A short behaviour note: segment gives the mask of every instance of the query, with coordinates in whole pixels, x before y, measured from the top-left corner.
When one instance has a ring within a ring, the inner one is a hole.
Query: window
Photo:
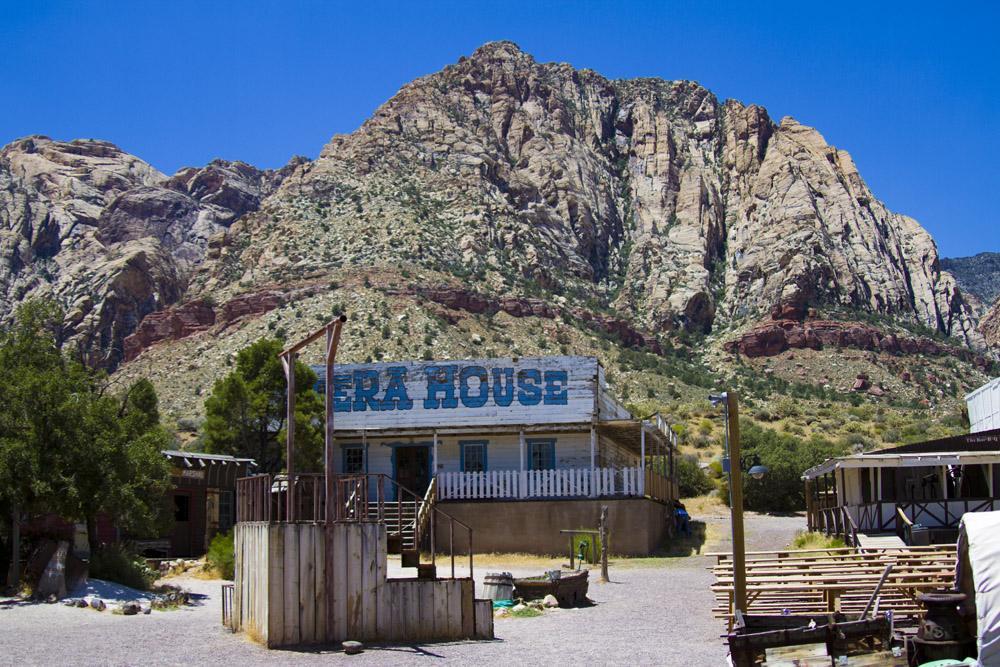
[[[364,472],[364,453],[362,447],[354,446],[354,447],[344,447],[344,464],[343,468],[345,474],[360,474]]]
[[[218,493],[219,511],[219,533],[226,532],[232,528],[234,523],[233,512],[233,498],[234,492],[223,490]]]
[[[474,441],[470,442],[460,442],[461,452],[461,469],[465,472],[482,472],[486,470],[486,441]]]
[[[530,470],[546,470],[555,468],[555,462],[554,451],[555,439],[549,439],[545,440],[528,440],[527,443],[529,447],[530,457]]]

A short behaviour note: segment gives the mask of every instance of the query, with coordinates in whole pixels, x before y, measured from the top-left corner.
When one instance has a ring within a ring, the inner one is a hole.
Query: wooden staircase
[[[420,559],[420,547],[423,536],[427,534],[431,509],[436,498],[436,478],[432,482],[422,502],[418,502],[414,499],[394,502],[386,502],[383,506],[383,520],[387,528],[387,553],[400,555],[403,568],[417,568],[417,578],[421,580],[436,580],[436,568],[433,563],[423,563]],[[379,521],[377,505],[369,505],[369,520]]]

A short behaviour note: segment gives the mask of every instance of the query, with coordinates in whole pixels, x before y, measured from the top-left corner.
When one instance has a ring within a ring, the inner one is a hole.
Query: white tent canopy
[[[956,578],[960,590],[975,599],[975,604],[979,653],[978,664],[985,666],[1000,665],[1000,511],[988,512],[971,512],[964,515],[961,522],[959,542],[959,553]],[[968,575],[971,570],[971,582]]]

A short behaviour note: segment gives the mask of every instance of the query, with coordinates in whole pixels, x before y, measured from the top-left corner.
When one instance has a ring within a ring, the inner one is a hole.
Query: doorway
[[[394,478],[400,485],[422,497],[428,488],[430,480],[430,450],[428,446],[422,445],[418,446],[397,446],[394,450]]]
[[[173,490],[174,524],[171,549],[171,556],[188,556],[192,554],[193,530],[192,510],[193,506],[193,492],[189,490]]]

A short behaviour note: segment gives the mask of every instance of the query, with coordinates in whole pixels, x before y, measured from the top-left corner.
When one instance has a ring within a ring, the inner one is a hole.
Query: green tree
[[[676,460],[678,471],[679,493],[682,498],[701,496],[711,491],[716,486],[713,482],[698,465],[696,456],[691,455],[679,456]]]
[[[49,511],[71,520],[86,520],[91,548],[96,547],[96,515],[103,511],[118,525],[139,533],[148,533],[164,527],[156,518],[169,482],[169,470],[160,450],[167,442],[167,436],[159,426],[155,391],[149,381],[140,381],[121,397],[111,396],[105,376],[82,366],[65,356],[59,346],[63,314],[52,302],[25,303],[18,311],[15,325],[0,335],[0,512],[12,518],[10,537],[15,537],[18,518]]]
[[[95,553],[98,545],[96,530],[98,512],[109,516],[115,525],[139,536],[152,536],[164,533],[171,521],[163,497],[170,487],[168,462],[161,452],[170,445],[170,437],[160,425],[155,388],[143,378],[117,397],[92,392],[87,401],[79,401],[68,408],[74,427],[66,452],[67,466],[74,471],[75,483],[62,502],[65,514],[85,520],[91,553]]]
[[[800,476],[805,470],[826,460],[846,453],[846,446],[817,435],[804,439],[763,427],[749,420],[741,421],[740,428],[741,453],[744,457],[756,454],[768,471],[762,479],[756,480],[747,475],[743,474],[744,509],[758,511],[792,511],[805,509],[805,488]],[[724,483],[721,493],[725,503],[729,502],[728,483]],[[739,474],[739,463],[734,461],[732,465],[733,474]]]
[[[283,342],[275,339],[263,339],[238,352],[235,371],[215,382],[212,395],[206,399],[205,444],[208,452],[255,459],[261,472],[276,472],[282,469],[285,457],[285,441],[287,388],[285,375],[278,355],[283,350]],[[318,376],[307,366],[296,360],[295,364],[296,404],[295,419],[296,469],[300,471],[319,471],[322,456],[324,406],[314,388]]]

